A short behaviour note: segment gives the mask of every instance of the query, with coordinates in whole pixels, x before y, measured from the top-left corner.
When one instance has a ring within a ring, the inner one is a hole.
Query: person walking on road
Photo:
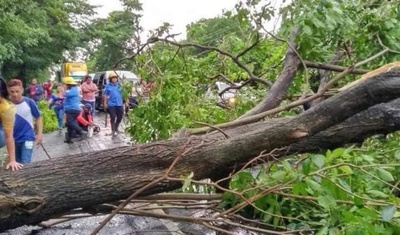
[[[33,148],[35,144],[37,145],[42,143],[43,129],[43,125],[41,116],[38,108],[34,100],[30,98],[23,96],[24,89],[21,80],[17,79],[11,79],[7,84],[8,91],[10,96],[10,98],[14,105],[16,110],[14,128],[13,133],[15,144],[15,151],[16,161],[23,164],[26,163],[30,163],[32,159]],[[36,127],[36,136],[35,133],[35,125]]]
[[[63,82],[66,86],[66,90],[64,94],[65,97],[64,102],[64,109],[66,116],[66,121],[67,131],[66,136],[65,143],[73,143],[72,139],[74,132],[78,134],[81,139],[86,138],[86,132],[82,130],[77,121],[77,118],[80,112],[80,94],[77,85],[76,81],[71,77],[64,77]]]
[[[14,129],[15,115],[15,108],[9,99],[9,93],[8,95],[7,85],[4,78],[0,77],[0,148],[6,147],[8,155],[8,162],[5,169],[10,169],[13,171],[18,170],[22,168],[23,164],[17,162],[15,154],[15,143],[13,133]]]
[[[62,85],[61,84],[57,84],[56,87],[56,92],[51,95],[51,97],[48,102],[49,106],[53,108],[54,112],[55,112],[58,123],[58,127],[59,131],[62,131],[64,124],[64,105],[63,107],[64,99],[64,90]]]
[[[118,77],[114,71],[109,74],[109,82],[106,86],[103,93],[103,103],[104,109],[108,112],[110,116],[111,128],[111,134],[113,138],[119,133],[121,133],[119,126],[122,120],[124,113],[124,109],[123,107],[124,103],[122,95],[122,89],[118,81]]]

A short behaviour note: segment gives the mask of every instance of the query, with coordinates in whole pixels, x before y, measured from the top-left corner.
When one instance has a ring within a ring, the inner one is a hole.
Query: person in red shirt
[[[52,92],[53,86],[54,85],[52,81],[50,80],[47,81],[47,82],[43,84],[44,92],[45,92],[45,96],[47,100],[50,100],[52,96]]]
[[[91,114],[91,105],[89,104],[85,104],[81,110],[77,118],[77,120],[80,126],[83,130],[88,131],[88,127],[92,125],[94,125],[93,122],[93,118]]]
[[[43,86],[39,84],[38,83],[36,79],[37,78],[33,78],[30,85],[27,89],[27,93],[31,99],[32,99],[36,102],[37,102],[43,99],[45,92]]]

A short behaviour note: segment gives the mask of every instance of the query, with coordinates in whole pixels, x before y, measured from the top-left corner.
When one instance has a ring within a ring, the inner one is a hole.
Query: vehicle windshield
[[[82,77],[86,75],[88,73],[85,71],[70,71],[69,74],[69,76],[74,77]]]
[[[118,76],[127,81],[137,81],[135,80],[139,81],[139,79],[136,74],[133,73],[129,71],[117,71],[115,72],[119,75]]]

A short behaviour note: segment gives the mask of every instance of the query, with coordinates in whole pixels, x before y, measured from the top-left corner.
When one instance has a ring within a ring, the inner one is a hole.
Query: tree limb
[[[324,95],[325,92],[335,83],[355,68],[363,65],[375,59],[388,52],[390,50],[386,48],[383,51],[379,52],[364,60],[355,64],[355,65],[348,68],[338,74],[315,94],[311,96],[301,100],[295,101],[289,104],[275,108],[275,109],[270,110],[247,117],[244,117],[230,122],[214,125],[214,127],[225,128],[235,127],[237,126],[249,124],[260,120],[270,115],[276,114],[282,111],[290,109],[303,104],[314,100]],[[200,128],[188,129],[187,131],[192,134],[203,134],[212,130],[206,127],[202,127],[204,128]],[[355,84],[364,80],[357,80],[356,82],[346,85],[345,87],[351,86],[351,84]],[[396,63],[390,66],[397,67]],[[377,69],[376,71],[380,71],[385,72],[381,69]],[[374,73],[375,70],[370,72],[370,73]]]
[[[267,80],[260,78],[253,73],[246,65],[239,60],[239,57],[232,54],[217,47],[206,46],[195,43],[189,43],[191,42],[185,43],[180,43],[170,40],[166,38],[153,38],[151,42],[154,43],[158,41],[160,41],[165,42],[178,47],[194,47],[199,48],[204,50],[215,51],[216,51],[222,55],[226,56],[228,57],[249,75],[250,79],[256,80],[261,82],[261,81],[265,84],[267,84],[272,87],[272,83]],[[249,51],[247,49],[240,53],[240,55],[242,55]],[[251,45],[250,49],[254,47],[256,45]]]
[[[311,68],[321,69],[326,70],[338,72],[341,72],[348,68],[349,67],[340,66],[328,63],[328,64],[317,62],[315,62],[304,60],[306,67]],[[354,69],[349,73],[356,74],[364,74],[368,72],[369,72],[369,70],[359,69]]]
[[[276,80],[269,91],[264,99],[253,108],[237,119],[240,120],[250,117],[257,114],[275,107],[278,105],[285,95],[287,90],[288,89],[298,70],[298,68],[301,63],[300,57],[295,49],[295,38],[297,37],[299,30],[297,26],[292,32],[285,55],[285,59],[284,66],[281,73]]]

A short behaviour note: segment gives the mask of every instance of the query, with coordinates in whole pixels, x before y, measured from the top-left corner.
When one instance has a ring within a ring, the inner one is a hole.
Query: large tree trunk
[[[332,149],[351,143],[360,143],[366,138],[376,134],[388,134],[400,129],[400,98],[399,98],[387,103],[383,103],[373,106],[366,110],[356,114],[342,122],[316,134],[287,146],[288,147],[281,151],[286,155],[294,153],[312,152],[327,149]],[[223,131],[224,133],[230,136],[237,136],[250,131],[254,131],[267,126],[272,126],[287,122],[293,119],[293,117],[289,117],[287,118],[271,119],[267,121],[255,123],[251,125],[242,126]],[[220,132],[213,132],[206,135],[208,139],[220,140],[224,135]],[[276,157],[277,152],[274,152]]]
[[[132,193],[153,181],[162,177],[175,159],[180,158],[168,176],[179,178],[193,171],[195,179],[220,178],[229,175],[241,165],[263,152],[287,146],[294,152],[312,150],[343,144],[343,139],[338,133],[349,136],[345,141],[355,141],[357,135],[368,136],[361,131],[371,134],[377,131],[390,131],[394,129],[381,120],[392,120],[392,125],[398,127],[398,119],[392,110],[399,111],[389,104],[377,106],[366,111],[370,106],[392,101],[400,97],[400,69],[396,68],[379,76],[371,78],[322,102],[313,108],[293,118],[267,120],[263,122],[247,126],[245,131],[226,139],[222,135],[218,136],[214,133],[200,137],[192,137],[99,151],[87,154],[81,154],[29,164],[23,170],[15,172],[1,171],[0,178],[0,232],[26,224],[35,224],[75,208],[91,206],[127,198]],[[370,120],[376,127],[374,131],[369,130],[370,126],[353,128],[348,132],[342,128],[328,128],[341,123],[358,112],[360,116],[352,117]],[[163,180],[146,190],[140,195],[147,195],[176,189],[181,185],[176,181]],[[318,134],[336,140],[336,144],[328,145],[329,141],[314,141]],[[391,108],[386,119],[381,119],[381,110]],[[233,128],[229,133],[236,133]]]

